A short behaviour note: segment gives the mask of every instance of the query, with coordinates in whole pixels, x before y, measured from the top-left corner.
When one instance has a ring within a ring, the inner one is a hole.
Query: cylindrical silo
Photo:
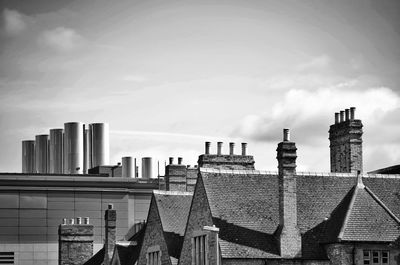
[[[48,173],[49,171],[49,153],[48,155],[49,149],[49,135],[45,134],[47,135],[36,135],[35,140],[35,172],[38,173]]]
[[[133,175],[132,158],[133,157],[122,157],[122,177],[125,178],[130,178],[134,177]]]
[[[84,159],[83,154],[83,124],[79,122],[70,122],[64,124],[64,174],[82,174],[83,170]]]
[[[95,167],[105,165],[109,165],[109,128],[108,124],[104,123],[94,123],[90,125],[91,135],[91,159],[92,167]]]
[[[142,160],[142,178],[148,179],[151,178],[152,174],[152,158],[150,157],[143,157]]]
[[[62,174],[63,172],[63,129],[51,129],[50,132],[50,144],[49,149],[50,147],[49,155],[50,169],[49,173],[58,174]]]
[[[35,173],[35,141],[33,140],[24,140],[26,141],[22,141],[22,173]]]
[[[83,173],[86,174],[88,173],[89,169],[91,169],[92,168],[91,163],[91,138],[90,125],[85,125],[84,136],[84,166]]]

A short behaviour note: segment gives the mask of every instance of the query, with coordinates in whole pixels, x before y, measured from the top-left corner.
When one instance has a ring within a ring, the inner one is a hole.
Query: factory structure
[[[116,224],[116,239],[122,239],[130,232],[130,228],[142,224],[147,217],[152,191],[165,188],[165,177],[157,178],[152,171],[152,157],[143,157],[138,161],[132,157],[122,157],[121,162],[116,165],[110,165],[109,138],[109,125],[104,123],[94,123],[87,125],[80,122],[69,122],[64,124],[64,128],[50,129],[48,134],[35,135],[34,140],[22,140],[22,173],[0,173],[0,264],[36,265],[58,265],[58,227],[64,219],[94,226],[92,251],[96,252],[102,248],[106,236],[104,232],[105,223],[103,215],[109,204],[113,204],[119,218]],[[179,185],[184,189],[193,189],[196,176],[187,184],[176,180],[175,175],[196,170],[183,165],[173,165],[171,160],[170,170],[171,176],[168,180],[168,185]],[[139,175],[139,162],[142,170]],[[179,172],[173,171],[174,166]],[[183,163],[180,157],[178,163]]]
[[[87,125],[80,122],[69,122],[64,124],[64,129],[58,128],[50,129],[49,134],[44,134],[36,135],[34,140],[26,140],[22,141],[22,173],[57,174],[107,174],[111,173],[112,177],[122,177],[126,178],[139,177],[138,167],[136,158],[128,157],[121,157],[122,165],[110,165],[109,140],[109,125],[106,123],[92,123]],[[152,177],[152,157],[142,157],[142,178],[148,179]]]

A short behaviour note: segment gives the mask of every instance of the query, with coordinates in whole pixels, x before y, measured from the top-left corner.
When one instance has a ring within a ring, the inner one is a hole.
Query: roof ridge
[[[348,223],[352,209],[354,205],[356,196],[357,196],[358,190],[360,188],[358,185],[354,185],[356,186],[353,186],[353,193],[348,207],[346,213],[338,237],[339,242],[343,237],[347,223]]]
[[[396,222],[400,224],[400,220],[385,204],[380,200],[378,196],[373,193],[366,185],[364,188],[377,203],[393,218]]]
[[[193,192],[174,191],[157,190],[153,190],[153,193],[159,195],[188,195],[192,196],[193,194]]]

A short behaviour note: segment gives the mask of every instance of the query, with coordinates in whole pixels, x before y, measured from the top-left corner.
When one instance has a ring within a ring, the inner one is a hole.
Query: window
[[[192,239],[192,265],[208,265],[207,255],[208,251],[207,242],[207,235],[203,235],[197,236]]]
[[[389,251],[379,250],[364,250],[363,253],[363,264],[366,265],[388,265],[389,263]]]
[[[0,264],[14,264],[14,252],[0,252]]]
[[[158,246],[151,246],[153,247],[149,247],[147,251],[147,261],[146,265],[161,265],[161,254],[160,247]]]
[[[364,250],[363,253],[363,264],[365,265],[369,265],[370,263],[370,251],[366,250]]]

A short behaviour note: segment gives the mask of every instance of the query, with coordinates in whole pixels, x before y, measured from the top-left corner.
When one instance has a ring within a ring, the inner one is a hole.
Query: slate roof
[[[279,222],[278,183],[278,174],[273,172],[218,170],[201,168],[200,173],[210,206],[214,224],[220,228],[220,242],[222,258],[280,258],[275,235]],[[306,259],[328,259],[321,243],[326,241],[326,221],[335,209],[339,212],[345,212],[345,207],[338,207],[339,203],[345,205],[352,198],[349,194],[358,181],[354,174],[332,173],[317,174],[309,173],[297,173],[297,200],[298,226],[302,235],[302,257]],[[383,176],[376,177],[371,175],[365,178],[365,185],[373,185],[371,190],[398,217],[400,213],[400,178],[391,178]],[[354,223],[363,222],[362,218],[367,216],[354,214]],[[354,208],[355,212],[365,207],[360,203],[358,208]],[[395,185],[389,189],[385,191],[386,185]],[[385,195],[381,199],[380,195]]]
[[[169,232],[184,236],[185,229],[190,207],[193,194],[189,192],[167,191],[162,191],[154,190],[153,192],[157,205],[158,210],[161,220],[164,232]]]
[[[333,212],[331,217],[327,222],[327,240],[331,242],[349,241],[390,242],[394,242],[400,235],[400,221],[374,193],[367,187],[362,184],[355,186]]]
[[[153,194],[156,204],[161,221],[164,233],[164,239],[165,239],[170,257],[177,259],[179,258],[183,242],[183,238],[190,209],[193,194],[189,192],[169,191],[164,191],[154,190]]]

